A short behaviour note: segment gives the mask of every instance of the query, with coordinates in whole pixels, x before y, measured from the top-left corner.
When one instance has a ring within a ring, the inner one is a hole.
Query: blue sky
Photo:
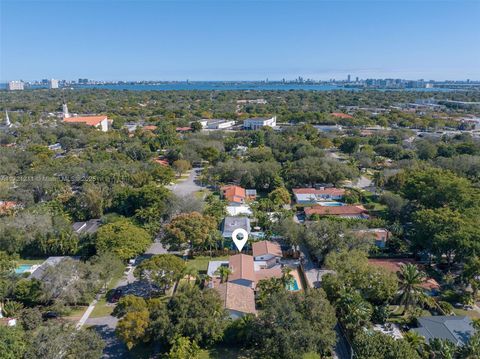
[[[431,0],[405,1],[323,1],[269,0],[177,1],[67,0],[48,1],[0,0],[0,80],[56,78],[63,79],[87,78],[101,80],[223,80],[292,79],[299,76],[317,79],[344,78],[350,73],[353,77],[387,77],[417,79],[480,79],[480,1],[435,1]]]

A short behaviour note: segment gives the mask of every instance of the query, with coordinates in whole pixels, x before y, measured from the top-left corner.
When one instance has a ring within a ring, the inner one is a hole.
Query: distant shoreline
[[[478,91],[479,87],[471,87],[467,86],[457,87],[440,87],[424,88],[420,87],[414,88],[386,88],[364,87],[351,85],[306,83],[288,83],[274,82],[270,83],[260,82],[167,82],[163,83],[159,82],[157,83],[118,83],[74,85],[62,88],[81,89],[95,89],[118,90],[145,91],[244,91],[293,91],[297,90],[312,91],[336,91],[340,90],[347,91],[397,91],[420,92],[444,92],[467,91],[467,90]],[[46,89],[47,86],[33,85],[26,87],[26,90],[41,89]],[[0,89],[6,89],[6,84],[1,83]]]

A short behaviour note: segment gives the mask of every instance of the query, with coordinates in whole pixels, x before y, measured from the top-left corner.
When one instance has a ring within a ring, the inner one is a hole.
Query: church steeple
[[[5,110],[5,127],[10,128],[12,125],[9,118],[8,112],[9,111]]]
[[[70,116],[69,111],[68,113],[68,108],[66,102],[62,105],[63,114],[63,118],[69,118]]]

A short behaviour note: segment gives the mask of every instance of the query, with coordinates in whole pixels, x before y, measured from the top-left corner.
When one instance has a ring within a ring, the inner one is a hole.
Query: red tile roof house
[[[369,259],[368,261],[370,265],[381,267],[391,272],[396,273],[400,273],[402,265],[410,264],[414,264],[421,269],[421,266],[416,264],[416,260],[409,258],[389,258],[385,259]],[[440,289],[440,285],[435,279],[431,278],[426,278],[424,282],[420,285],[426,292],[430,294],[434,294]]]
[[[345,190],[340,188],[325,188],[323,187],[318,189],[312,188],[296,188],[292,190],[297,204],[316,204],[321,201],[332,200],[342,200],[345,194]]]
[[[375,240],[375,245],[380,248],[385,248],[386,244],[386,241],[390,238],[391,234],[387,229],[381,228],[370,228],[372,229],[358,230],[354,232],[357,236],[366,236],[370,237]]]
[[[23,206],[18,203],[19,202],[11,201],[4,201],[0,200],[0,214],[8,214],[21,207]]]
[[[225,309],[228,310],[230,318],[237,319],[249,314],[256,314],[255,299],[254,289],[238,284],[228,281],[230,282],[221,283],[215,288],[219,294],[223,302]]]
[[[97,116],[84,116],[63,118],[63,122],[68,123],[77,123],[84,124],[88,126],[94,127],[101,130],[102,132],[106,132],[108,131],[109,123],[108,117],[105,115],[101,115]]]
[[[279,261],[283,255],[280,245],[276,243],[269,241],[262,241],[253,243],[252,247],[254,260],[257,265],[261,268],[270,268],[279,263]]]
[[[337,118],[348,119],[353,119],[353,116],[347,114],[335,112],[330,114],[332,115],[332,116]]]
[[[346,205],[344,206],[315,206],[309,207],[304,210],[307,217],[310,217],[314,215],[323,216],[336,216],[342,218],[367,219],[369,218],[367,210],[363,206],[359,205]]]
[[[229,206],[236,206],[244,204],[248,200],[256,200],[256,190],[251,190],[247,189],[247,190],[239,186],[235,185],[228,185],[221,187],[220,191],[223,198],[227,200]]]
[[[208,273],[212,276],[212,280],[209,285],[218,291],[224,302],[225,307],[229,312],[231,318],[237,318],[247,314],[256,314],[255,303],[255,291],[257,283],[261,280],[267,279],[275,277],[282,278],[282,271],[280,265],[269,268],[262,267],[262,261],[258,262],[254,261],[254,257],[246,254],[237,254],[230,257],[228,262],[209,262],[209,272],[210,270],[210,264],[214,264],[213,268],[217,268],[221,265],[228,265],[231,272],[226,283],[220,283],[219,277],[215,278],[215,273]],[[279,250],[273,242],[272,245],[264,243],[257,247],[256,254],[263,254],[282,255],[277,251]]]

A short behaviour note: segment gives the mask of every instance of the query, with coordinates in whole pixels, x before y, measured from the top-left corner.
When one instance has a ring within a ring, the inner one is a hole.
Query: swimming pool
[[[322,206],[343,206],[344,204],[340,202],[320,202],[319,205]]]
[[[293,281],[287,285],[287,289],[290,291],[298,291],[299,289],[299,287],[296,279],[293,279]]]
[[[19,265],[16,269],[15,267],[15,273],[18,274],[22,274],[26,272],[30,272],[32,265],[25,264],[21,264],[23,265]]]

